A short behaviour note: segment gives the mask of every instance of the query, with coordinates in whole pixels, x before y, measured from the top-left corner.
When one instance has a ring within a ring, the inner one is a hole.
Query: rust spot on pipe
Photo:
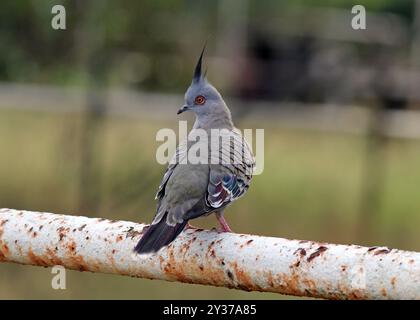
[[[231,282],[228,282],[225,272],[221,267],[216,269],[210,265],[210,261],[206,258],[198,263],[195,257],[192,257],[188,264],[185,264],[184,259],[179,259],[185,251],[182,248],[175,253],[173,246],[169,245],[167,249],[167,256],[166,260],[161,256],[159,256],[159,260],[160,266],[166,276],[170,279],[188,283],[195,282],[187,275],[192,274],[200,274],[201,283],[211,285],[219,285],[224,282],[229,287],[233,286]]]
[[[76,250],[76,243],[74,241],[70,242],[67,246],[67,250],[68,249],[70,253],[74,253]]]
[[[374,252],[374,255],[387,254],[391,251],[391,250],[387,248],[385,249],[378,250]]]
[[[287,294],[296,295],[301,295],[302,291],[299,288],[299,275],[295,272],[293,272],[290,276],[286,275],[279,275],[278,277],[280,285],[284,290]]]
[[[236,262],[233,262],[232,265],[234,271],[234,275],[236,279],[237,283],[237,286],[241,289],[247,291],[258,290],[261,288],[256,287],[252,279],[246,270],[239,268]]]
[[[28,258],[31,263],[31,264],[36,265],[43,266],[47,266],[49,265],[47,261],[46,261],[40,257],[34,254],[34,253],[31,248],[29,248],[28,253]]]
[[[184,257],[186,253],[189,250],[190,246],[193,241],[194,240],[190,240],[187,242],[182,244],[181,249],[181,251],[185,252],[184,253]]]
[[[0,261],[2,261],[6,259],[6,258],[9,254],[9,249],[7,245],[8,244],[3,243],[2,239],[1,241],[0,239]]]
[[[21,246],[16,244],[16,247],[18,251],[20,256],[23,256],[23,251],[21,247]]]
[[[303,280],[302,278],[302,284],[306,287],[305,290],[311,294],[316,294],[318,292],[316,284],[314,280],[310,279],[308,279],[304,278]]]
[[[228,271],[226,272],[229,279],[233,281],[234,281],[234,278],[232,272],[230,270],[226,270]]]
[[[253,242],[253,240],[251,239],[242,244],[240,246],[241,250],[244,246],[246,246]]]
[[[189,282],[189,280],[185,275],[182,267],[178,268],[174,254],[174,250],[171,244],[168,248],[168,261],[164,264],[163,269],[166,274],[170,276],[175,278],[176,280],[184,282]]]
[[[266,271],[266,275],[267,281],[270,287],[273,287],[271,288],[275,287],[274,279],[273,275],[271,271],[267,272]]]
[[[306,255],[306,250],[303,248],[298,248],[294,253],[295,255],[298,254],[302,257]]]
[[[350,300],[360,300],[365,299],[365,294],[360,290],[354,290],[350,292],[349,292],[348,296]]]
[[[126,238],[130,238],[133,239],[137,236],[140,236],[141,235],[143,231],[142,229],[142,232],[140,232],[134,229],[134,227],[130,227],[128,231],[127,229],[126,236]]]
[[[311,262],[314,259],[319,256],[328,249],[327,247],[323,246],[319,246],[315,252],[314,252],[308,257],[307,262]]]
[[[62,226],[58,228],[57,227],[57,231],[59,235],[59,241],[62,241],[64,237],[66,237],[67,234],[69,230],[69,228],[65,228]]]
[[[6,244],[2,244],[2,248],[1,250],[4,254],[6,257],[9,253],[9,249],[7,245]]]
[[[46,254],[48,258],[49,262],[50,260],[53,265],[63,265],[63,263],[61,259],[55,254],[54,250],[50,249],[52,248],[47,248],[46,250]]]
[[[82,271],[94,270],[95,266],[88,268],[88,266],[85,262],[82,256],[78,255],[76,255],[69,258],[70,262],[73,268],[77,270]]]
[[[391,280],[391,284],[393,288],[394,290],[396,286],[396,277],[392,277]]]

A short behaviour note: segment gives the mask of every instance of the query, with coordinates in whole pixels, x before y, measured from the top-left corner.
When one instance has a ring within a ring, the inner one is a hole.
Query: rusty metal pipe
[[[284,294],[332,299],[420,299],[420,253],[380,247],[364,247],[352,245],[341,245],[230,233],[193,229],[186,230],[170,245],[157,253],[144,256],[134,255],[132,250],[139,239],[145,225],[131,222],[7,209],[0,209],[0,261],[43,266],[61,265],[69,269],[126,275],[137,277],[227,287],[250,291],[274,292]]]

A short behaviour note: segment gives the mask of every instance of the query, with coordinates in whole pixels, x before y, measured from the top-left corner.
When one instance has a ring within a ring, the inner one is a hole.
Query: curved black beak
[[[188,105],[183,105],[177,112],[178,115],[188,110],[189,109]]]

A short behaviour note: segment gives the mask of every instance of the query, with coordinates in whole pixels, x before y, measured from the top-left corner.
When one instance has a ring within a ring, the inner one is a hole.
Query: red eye
[[[203,96],[200,95],[196,97],[195,100],[195,104],[199,105],[203,105],[204,104],[206,100]]]

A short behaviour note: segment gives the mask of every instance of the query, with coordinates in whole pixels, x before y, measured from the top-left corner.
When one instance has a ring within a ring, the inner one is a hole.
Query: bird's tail
[[[180,233],[184,228],[187,223],[187,220],[173,226],[166,223],[166,213],[159,222],[155,224],[151,224],[146,231],[134,249],[138,254],[144,254],[148,253],[157,252],[161,248],[171,243]]]

